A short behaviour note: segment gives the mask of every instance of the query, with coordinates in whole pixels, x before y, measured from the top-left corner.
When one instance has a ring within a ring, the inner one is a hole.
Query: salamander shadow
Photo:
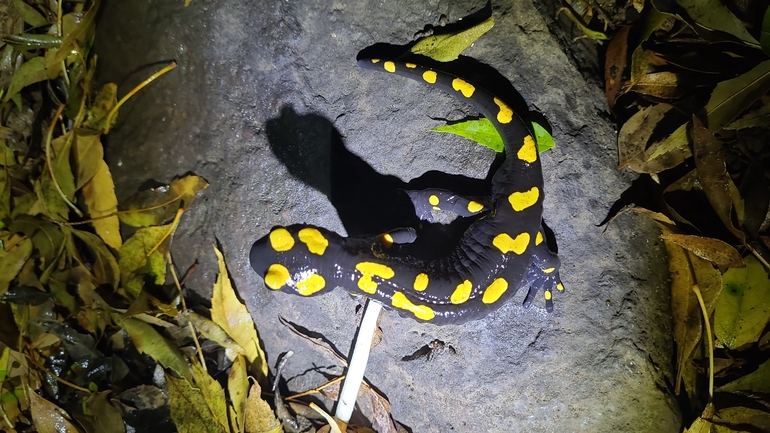
[[[280,116],[269,120],[265,126],[269,144],[274,154],[286,167],[291,175],[326,195],[335,208],[349,236],[375,235],[397,228],[412,227],[418,230],[418,240],[429,238],[431,251],[447,251],[447,246],[453,246],[474,218],[458,218],[448,225],[432,224],[419,220],[405,190],[432,188],[442,188],[467,196],[488,196],[491,186],[491,175],[482,180],[432,170],[407,183],[394,176],[379,174],[369,164],[346,148],[341,135],[326,118],[315,114],[300,115],[290,106],[284,106]],[[491,174],[497,169],[497,163],[492,165]],[[429,256],[431,252],[425,251],[421,256]],[[418,241],[414,248],[421,249]],[[295,221],[309,223],[313,221]]]

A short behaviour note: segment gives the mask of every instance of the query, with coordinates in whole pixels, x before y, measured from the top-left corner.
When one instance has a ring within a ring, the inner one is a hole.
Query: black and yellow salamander
[[[270,289],[307,296],[320,294],[339,286],[353,293],[366,296],[398,310],[402,315],[437,324],[458,323],[481,318],[499,307],[514,295],[520,287],[530,286],[523,305],[528,308],[539,290],[543,290],[547,311],[553,311],[552,290],[564,290],[559,275],[560,260],[546,245],[541,224],[543,205],[543,179],[537,146],[527,126],[508,104],[489,91],[459,77],[414,63],[368,58],[357,61],[362,68],[384,71],[424,82],[465,101],[489,119],[498,131],[505,144],[506,160],[493,177],[491,195],[485,201],[457,196],[448,190],[434,189],[408,192],[420,219],[431,221],[431,209],[450,210],[461,216],[477,218],[464,233],[454,249],[441,257],[428,259],[395,253],[393,245],[412,242],[416,235],[413,229],[399,229],[387,233],[365,237],[344,237],[323,228],[297,224],[285,227],[276,227],[253,245],[250,254],[251,265]]]

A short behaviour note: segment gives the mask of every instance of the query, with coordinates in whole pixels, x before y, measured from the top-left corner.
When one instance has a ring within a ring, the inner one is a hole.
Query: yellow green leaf
[[[715,425],[710,422],[702,418],[698,418],[693,422],[689,428],[685,428],[684,433],[711,433],[711,429]]]
[[[261,397],[261,388],[258,383],[254,383],[251,387],[246,401],[245,418],[245,432],[257,432],[272,433],[281,431],[281,425],[269,405]]]
[[[95,231],[99,236],[108,246],[119,250],[122,246],[122,240],[120,232],[120,223],[117,215],[110,215],[116,213],[118,202],[115,193],[113,180],[107,164],[101,159],[94,162],[98,169],[95,173],[82,188],[82,192],[85,204],[92,221]]]
[[[770,361],[766,361],[758,367],[755,371],[715,389],[715,391],[720,392],[745,391],[764,393],[770,392]]]
[[[98,91],[96,96],[88,111],[87,117],[82,127],[98,131],[102,131],[105,126],[109,112],[117,105],[117,85],[114,83],[107,83]],[[114,125],[117,119],[117,114],[112,117],[108,130]]]
[[[480,37],[494,26],[494,19],[490,17],[486,20],[468,29],[446,34],[428,36],[418,41],[410,50],[411,53],[426,56],[441,62],[448,62],[457,59],[462,51],[472,44]]]
[[[123,212],[118,216],[122,222],[128,225],[136,227],[143,227],[160,224],[170,219],[177,213],[178,209],[186,209],[190,206],[198,192],[208,187],[208,182],[200,176],[194,175],[187,175],[180,178],[174,179],[168,187],[160,187],[138,192],[124,202],[123,207],[128,212]]]
[[[727,347],[733,349],[748,343],[758,341],[762,331],[770,320],[770,282],[762,265],[752,256],[747,256],[745,260],[746,268],[731,268],[726,271],[723,277],[724,291],[717,302],[714,317],[715,336]]]
[[[32,421],[38,433],[79,433],[79,431],[75,426],[66,411],[42,397],[38,396],[32,389],[28,389],[27,395],[29,396]]]
[[[223,256],[215,246],[214,251],[217,256],[219,267],[219,272],[213,290],[211,301],[212,306],[211,311],[212,320],[220,326],[236,342],[244,349],[246,357],[252,366],[252,373],[256,375],[258,380],[263,380],[267,378],[267,365],[265,356],[259,344],[258,336],[252,319],[246,308],[237,297],[231,284]]]
[[[32,6],[28,4],[22,0],[13,0],[13,4],[19,14],[26,23],[33,27],[40,27],[44,26],[49,23],[40,12]]]
[[[219,382],[210,376],[197,360],[192,363],[193,379],[200,390],[204,398],[206,404],[215,418],[226,431],[229,427],[227,408],[227,401],[225,397],[225,392]]]
[[[83,130],[76,130],[72,151],[74,152],[75,168],[74,172],[75,176],[75,189],[78,190],[92,178],[100,168],[98,162],[104,160],[104,154],[103,147],[100,140],[101,134],[90,132]]]
[[[39,180],[33,180],[33,187],[38,199],[37,206],[32,207],[30,212],[41,213],[56,221],[68,221],[69,208],[56,187],[48,171],[44,171]]]
[[[192,377],[187,361],[177,345],[167,340],[150,325],[136,318],[129,318],[121,321],[120,325],[128,334],[139,352],[143,353],[149,356],[159,363],[165,368],[170,368],[186,380],[191,381]]]
[[[3,249],[0,249],[0,296],[7,292],[10,282],[14,280],[31,254],[33,243],[29,238],[22,238],[16,236],[14,245],[10,242],[6,241]]]
[[[5,168],[0,171],[0,221],[5,220],[10,217],[11,211],[11,179],[8,175],[8,172]]]
[[[198,433],[202,432],[211,433],[220,432],[224,433],[226,430],[217,422],[206,403],[204,398],[199,389],[193,387],[188,380],[175,378],[171,375],[165,374],[168,390],[169,406],[171,418],[174,422],[179,433]]]
[[[532,122],[531,125],[533,131],[535,135],[535,139],[539,153],[542,153],[555,147],[555,141],[552,135],[542,126],[536,122]]]
[[[51,148],[54,152],[51,163],[56,182],[62,191],[69,200],[73,200],[75,189],[75,180],[70,163],[70,155],[72,147],[73,137],[70,133],[56,138],[51,143]]]
[[[228,395],[230,399],[235,428],[237,432],[244,432],[245,425],[244,420],[247,396],[249,388],[248,375],[246,366],[246,362],[243,356],[239,355],[235,359],[228,374]]]
[[[77,20],[68,19],[67,21],[73,23],[73,26],[63,26],[64,36],[60,47],[56,50],[50,50],[51,55],[46,55],[46,62],[49,68],[60,63],[69,56],[74,48],[74,43],[77,42],[80,47],[85,46],[84,42],[91,39],[94,31],[94,21],[100,5],[100,0],[94,0],[90,9]]]
[[[25,87],[32,84],[49,79],[55,78],[56,74],[53,77],[49,76],[49,72],[46,67],[46,63],[44,57],[34,57],[20,66],[18,70],[14,73],[10,83],[8,89],[3,98],[4,103],[8,101]]]
[[[136,231],[123,245],[120,249],[119,264],[123,286],[132,297],[136,297],[141,290],[146,275],[152,278],[156,284],[161,285],[165,282],[166,269],[164,256],[168,249],[171,237],[176,227],[176,222],[168,225],[143,228]]]

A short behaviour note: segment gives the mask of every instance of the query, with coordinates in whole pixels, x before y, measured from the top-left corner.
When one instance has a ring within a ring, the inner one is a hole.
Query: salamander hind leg
[[[536,236],[536,243],[531,262],[523,280],[523,285],[529,285],[529,290],[523,304],[523,308],[529,308],[534,300],[537,293],[542,289],[546,305],[546,312],[553,312],[553,289],[561,292],[565,289],[559,276],[560,260],[556,254],[550,251],[543,239],[542,230]]]
[[[433,189],[415,190],[410,190],[406,191],[414,206],[416,215],[422,220],[430,222],[436,222],[433,215],[433,211],[448,211],[462,217],[468,217],[476,215],[487,210],[488,207],[479,201],[461,196],[445,189],[431,188]]]

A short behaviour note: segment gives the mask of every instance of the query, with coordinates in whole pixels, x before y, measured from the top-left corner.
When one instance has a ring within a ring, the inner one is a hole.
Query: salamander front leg
[[[435,189],[413,190],[406,191],[410,198],[414,206],[416,215],[422,220],[430,222],[435,222],[432,211],[437,210],[449,211],[463,217],[468,217],[476,215],[487,210],[488,207],[479,201],[464,197],[447,190],[433,188]]]
[[[543,290],[546,306],[546,312],[553,312],[553,288],[562,293],[564,287],[559,276],[560,260],[556,254],[550,251],[543,237],[541,229],[537,236],[531,263],[524,278],[523,284],[529,284],[529,291],[523,303],[523,308],[529,308],[539,290]]]

